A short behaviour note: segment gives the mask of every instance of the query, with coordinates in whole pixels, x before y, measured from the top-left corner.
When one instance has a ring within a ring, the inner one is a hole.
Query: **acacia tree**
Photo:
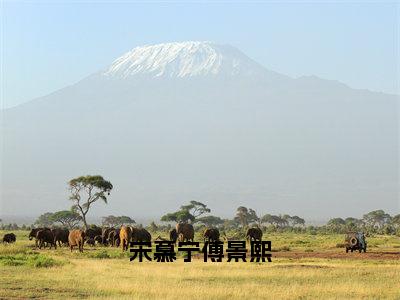
[[[234,220],[238,222],[244,227],[249,225],[250,223],[255,222],[259,223],[261,221],[260,220],[255,211],[256,210],[254,210],[250,208],[249,209],[243,206],[241,206],[237,208],[235,218],[234,216]]]
[[[289,222],[288,219],[288,215],[282,216],[282,217],[280,216],[268,214],[266,214],[261,218],[261,222],[263,223],[267,223],[277,227],[284,227],[288,226]]]
[[[305,224],[305,220],[302,218],[298,216],[292,216],[291,218],[292,226],[301,225],[299,226],[304,226]]]
[[[52,215],[52,220],[57,223],[61,223],[64,227],[69,227],[67,228],[72,229],[74,228],[82,221],[82,217],[75,211],[69,210],[71,211],[65,210],[64,211],[60,211],[56,212]]]
[[[183,222],[185,223],[189,221],[193,222],[195,219],[195,218],[189,211],[185,210],[181,210],[173,213],[169,213],[163,216],[162,215],[161,221],[168,222],[172,222],[170,221],[177,222]]]
[[[289,225],[293,227],[297,225],[299,225],[303,226],[305,224],[305,220],[297,216],[291,216],[287,214],[284,215],[279,217],[282,219],[287,222],[286,226]]]
[[[211,211],[206,205],[200,202],[192,200],[188,205],[185,205],[181,206],[181,210],[185,210],[189,212],[194,218],[197,218],[202,215],[206,213],[210,213]]]
[[[202,215],[211,211],[206,205],[200,202],[196,201],[190,201],[190,203],[186,205],[181,205],[180,210],[175,212],[166,214],[167,215],[162,216],[161,221],[168,222],[174,221],[175,222],[189,222],[187,221],[195,222],[196,218],[197,218]]]
[[[107,203],[107,199],[106,195],[110,195],[111,190],[113,189],[113,185],[109,181],[105,180],[102,176],[96,175],[97,176],[86,175],[88,176],[83,176],[72,179],[68,183],[70,192],[71,194],[70,199],[74,204],[72,209],[76,211],[81,215],[84,225],[85,229],[89,229],[86,220],[86,216],[91,206],[95,202],[100,199]]]
[[[101,218],[103,219],[102,222],[103,225],[111,227],[115,227],[120,226],[126,224],[132,224],[137,223],[133,219],[127,216],[116,216],[110,215],[106,217]]]

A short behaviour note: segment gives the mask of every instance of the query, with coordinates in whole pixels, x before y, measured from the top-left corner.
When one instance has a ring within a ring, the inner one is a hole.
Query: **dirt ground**
[[[289,258],[293,259],[310,258],[338,259],[344,259],[367,260],[365,259],[372,260],[400,260],[400,252],[373,251],[364,253],[359,253],[358,251],[351,253],[352,252],[346,253],[344,249],[342,252],[337,251],[317,252],[298,252],[294,251],[282,252],[273,252],[271,257],[280,258]]]

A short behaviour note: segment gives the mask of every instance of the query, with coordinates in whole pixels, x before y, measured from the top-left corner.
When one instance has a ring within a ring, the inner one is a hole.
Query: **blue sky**
[[[163,42],[193,40],[206,40],[233,45],[269,69],[295,77],[303,75],[315,75],[323,78],[339,80],[353,87],[399,94],[399,3],[393,2],[355,2],[348,4],[344,2],[315,2],[216,3],[198,3],[160,2],[156,3],[91,1],[79,2],[2,1],[2,40],[1,44],[2,66],[2,108],[10,107],[49,93],[73,83],[111,63],[114,59],[135,46]]]

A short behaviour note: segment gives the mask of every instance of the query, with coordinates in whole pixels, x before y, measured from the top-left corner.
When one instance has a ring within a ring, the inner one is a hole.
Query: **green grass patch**
[[[42,254],[34,253],[28,254],[22,253],[17,254],[9,255],[0,255],[0,265],[7,266],[25,266],[39,268],[47,268],[59,266],[63,265],[64,263],[63,261],[57,260]]]

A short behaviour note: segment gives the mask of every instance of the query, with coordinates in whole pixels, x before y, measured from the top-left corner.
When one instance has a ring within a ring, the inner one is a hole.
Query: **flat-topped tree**
[[[161,217],[161,221],[166,222],[182,222],[186,223],[190,221],[191,222],[192,222],[196,219],[195,218],[189,211],[185,210],[181,210],[173,213],[169,213]]]
[[[84,226],[86,230],[88,228],[86,220],[86,216],[91,206],[95,202],[100,199],[107,203],[107,199],[106,195],[110,195],[111,190],[113,189],[113,185],[109,181],[105,180],[102,176],[96,175],[94,176],[89,175],[85,176],[82,176],[72,179],[68,182],[71,195],[70,198],[74,203],[73,208],[75,210],[81,215]]]
[[[183,205],[181,206],[181,210],[185,210],[189,212],[194,218],[195,219],[204,214],[209,213],[212,211],[204,204],[200,202],[192,200],[188,205]]]
[[[196,218],[197,218],[202,215],[211,211],[206,205],[200,202],[192,200],[189,204],[181,206],[179,211],[173,212],[174,213],[169,213],[163,216],[162,215],[161,221],[168,222],[174,221],[175,222],[195,222]]]
[[[82,217],[75,211],[71,210],[65,210],[56,212],[52,215],[52,219],[55,223],[59,223],[63,226],[68,228],[69,229],[73,229],[82,221]]]
[[[115,227],[116,227],[129,224],[134,224],[136,223],[135,220],[134,220],[128,216],[118,216],[108,215],[110,216],[102,217],[102,223],[104,226]]]

